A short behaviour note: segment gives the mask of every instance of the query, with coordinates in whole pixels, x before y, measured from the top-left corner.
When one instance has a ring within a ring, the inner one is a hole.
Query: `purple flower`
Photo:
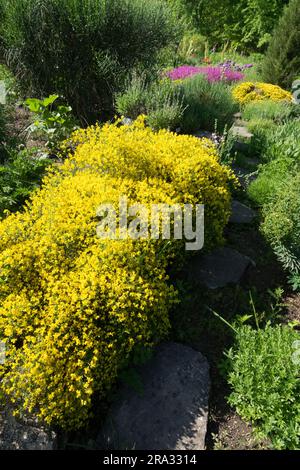
[[[245,77],[243,74],[231,68],[231,63],[227,62],[226,66],[209,66],[200,67],[192,66],[187,65],[181,66],[170,71],[166,75],[172,80],[182,80],[189,77],[199,74],[205,75],[209,82],[213,82],[224,81],[229,82],[233,82],[241,80]]]

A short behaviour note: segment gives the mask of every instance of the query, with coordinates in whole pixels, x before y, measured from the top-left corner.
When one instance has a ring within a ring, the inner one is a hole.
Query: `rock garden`
[[[300,0],[189,1],[185,0],[0,0],[0,450],[300,450],[300,75]],[[153,209],[161,208],[161,218],[153,219]],[[166,217],[165,207],[173,207],[172,216]],[[122,204],[131,208],[125,215]]]

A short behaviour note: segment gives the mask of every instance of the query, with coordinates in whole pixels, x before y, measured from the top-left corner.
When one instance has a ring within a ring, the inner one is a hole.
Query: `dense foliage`
[[[299,243],[300,235],[300,178],[299,173],[290,177],[285,174],[284,183],[278,184],[277,190],[270,203],[264,205],[264,220],[262,229],[266,237],[270,242],[278,258],[282,263],[284,268],[289,272],[290,276],[291,282],[295,290],[300,288],[300,247]]]
[[[1,0],[0,4],[4,11],[2,35],[4,41],[6,61],[19,79],[20,84],[27,95],[41,97],[57,93],[65,97],[66,101],[72,106],[75,113],[82,118],[92,119],[110,115],[112,111],[112,93],[123,85],[129,71],[135,67],[146,67],[148,71],[154,66],[157,54],[162,48],[171,44],[175,47],[180,23],[175,21],[174,14],[163,0],[112,0],[108,2],[104,0]]]
[[[262,213],[263,217],[262,230],[266,238],[271,244],[279,260],[290,275],[291,282],[295,290],[300,290],[300,274],[299,229],[300,225],[299,210],[300,133],[300,121],[291,119],[281,125],[277,125],[269,119],[263,128],[260,121],[252,129],[256,138],[260,143],[260,157],[265,164],[259,168],[258,178],[249,185],[248,193],[251,199],[263,209]],[[291,117],[294,112],[299,112],[297,107],[290,106]],[[287,110],[285,108],[285,115],[287,120]]]
[[[268,326],[262,330],[255,330],[248,326],[244,326],[237,329],[235,346],[228,352],[228,360],[229,374],[228,381],[232,388],[232,392],[229,398],[229,403],[235,407],[242,418],[253,423],[258,431],[260,437],[270,439],[275,449],[300,449],[300,412],[299,395],[300,391],[299,372],[300,363],[295,341],[299,344],[300,334],[287,326],[278,326],[274,327]]]
[[[38,188],[46,168],[51,162],[47,160],[39,160],[26,151],[18,153],[13,153],[0,167],[0,217],[3,217],[5,210],[10,211],[15,211],[21,209],[24,203],[34,189]]]
[[[290,89],[294,80],[300,77],[300,58],[299,54],[300,46],[300,0],[291,0],[274,32],[271,42],[264,60],[262,70],[263,78],[267,81]]]
[[[181,11],[186,13],[188,17],[192,19],[193,26],[209,39],[211,45],[216,45],[220,46],[225,43],[229,42],[243,50],[251,50],[264,47],[268,42],[273,29],[276,24],[284,6],[289,0],[167,0]]]
[[[116,109],[120,115],[134,120],[140,115],[145,114],[148,125],[155,130],[163,129],[176,130],[180,125],[184,111],[183,101],[179,91],[172,84],[170,80],[165,79],[148,83],[145,76],[140,76],[134,75],[127,85],[127,87],[123,93],[118,93],[115,98],[115,103]]]
[[[262,101],[266,100],[279,101],[285,101],[289,102],[292,101],[292,94],[289,92],[284,90],[278,86],[267,83],[261,83],[243,82],[235,87],[233,91],[233,95],[236,101],[243,105],[253,101]]]

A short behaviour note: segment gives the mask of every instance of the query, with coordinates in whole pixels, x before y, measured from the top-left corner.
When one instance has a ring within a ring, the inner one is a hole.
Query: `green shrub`
[[[263,79],[267,82],[279,85],[285,88],[291,88],[293,82],[300,74],[300,58],[299,54],[300,44],[300,0],[291,0],[289,4],[286,8],[275,30],[262,67],[262,71]]]
[[[264,139],[263,147],[264,151],[261,155],[261,159],[267,164],[260,166],[258,178],[252,182],[248,189],[248,194],[258,205],[262,205],[276,197],[276,191],[282,182],[290,175],[296,174],[299,170],[300,166],[300,121],[289,121],[281,126],[279,126],[271,132],[264,134]]]
[[[293,285],[295,289],[300,289],[300,246],[299,242],[300,238],[300,175],[298,174],[289,178],[284,178],[279,185],[275,196],[270,203],[264,205],[263,210],[264,221],[262,225],[262,231],[271,244],[277,256],[286,270],[290,273]]]
[[[11,2],[2,0],[1,4],[5,10],[3,33],[6,53],[11,69],[19,78],[20,83],[27,96],[47,96],[56,92],[63,96],[78,116],[89,120],[112,114],[112,92],[122,88],[129,71],[135,66],[139,66],[150,69],[154,66],[157,54],[162,48],[177,41],[180,22],[175,20],[174,14],[167,4],[161,0],[73,0],[18,0]]]
[[[118,93],[115,98],[115,106],[118,113],[122,116],[135,120],[139,115],[147,113],[147,102],[148,88],[145,76],[142,76],[134,74],[131,80],[128,82],[126,90],[122,93]]]
[[[28,129],[29,133],[34,135],[36,134],[46,138],[45,144],[48,149],[53,152],[59,151],[59,147],[61,142],[69,137],[76,128],[76,124],[72,115],[72,108],[58,102],[59,96],[57,95],[51,95],[43,100],[41,100],[34,98],[28,98],[25,102],[25,104],[34,115],[35,119]]]
[[[176,86],[173,85],[171,81],[165,80],[155,81],[149,84],[144,76],[140,76],[134,75],[125,92],[116,96],[116,108],[119,114],[130,118],[134,120],[141,114],[147,114],[147,123],[153,130],[165,129],[174,130],[180,125],[184,110],[182,100]]]
[[[14,155],[0,167],[0,219],[3,215],[5,210],[9,210],[11,212],[21,209],[24,203],[28,198],[34,189],[38,187],[45,172],[46,167],[49,166],[50,160],[39,160],[35,158],[26,151],[24,151]]]
[[[300,449],[300,407],[299,398],[300,388],[299,373],[300,363],[295,360],[296,353],[295,346],[300,337],[299,333],[287,326],[278,326],[274,327],[268,326],[263,330],[254,330],[249,325],[237,328],[235,345],[228,353],[228,361],[227,365],[229,369],[228,381],[232,388],[228,403],[234,406],[242,418],[253,423],[260,437],[270,439],[274,449]]]
[[[264,48],[268,42],[273,29],[282,11],[282,9],[287,0],[205,0],[198,1],[191,0],[169,0],[176,4],[180,3],[193,22],[194,27],[209,39],[211,44],[216,44],[219,46],[225,43],[229,43],[243,51],[248,50],[257,50],[257,48]]]
[[[257,118],[258,119],[253,119],[246,124],[249,130],[253,135],[249,144],[250,146],[249,152],[253,156],[260,157],[258,158],[263,159],[263,156],[267,153],[270,140],[278,128],[277,124],[271,119],[267,119]]]
[[[260,119],[265,120],[271,120],[276,123],[281,124],[285,122],[285,121],[298,115],[300,115],[300,107],[286,102],[277,102],[270,100],[264,101],[254,101],[249,103],[244,107],[243,112],[243,118],[248,121]]]
[[[202,129],[210,131],[214,131],[217,120],[217,128],[221,133],[226,126],[230,126],[233,122],[233,114],[237,111],[238,105],[233,100],[230,87],[220,82],[216,82],[210,83],[206,78],[201,75],[197,75],[192,78],[186,79],[180,86],[182,93],[184,106],[186,107],[181,126],[183,131],[188,133]]]

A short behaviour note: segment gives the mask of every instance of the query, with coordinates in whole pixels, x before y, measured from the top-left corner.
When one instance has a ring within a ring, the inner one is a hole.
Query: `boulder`
[[[205,440],[207,425],[209,389],[210,385],[208,362],[203,355],[189,347],[171,342],[162,344],[157,350],[154,356],[139,372],[143,386],[141,395],[127,385],[121,387],[119,398],[113,406],[106,422],[98,437],[97,447],[104,449],[133,450],[203,450],[205,446]]]
[[[0,450],[52,450],[56,448],[56,436],[55,432],[39,424],[35,418],[21,420],[14,417],[11,410],[6,407],[0,412]]]
[[[254,219],[256,214],[255,213],[252,209],[238,201],[233,201],[232,204],[232,212],[231,216],[229,220],[230,223],[239,224],[248,224],[252,223]]]
[[[239,283],[248,267],[254,263],[250,258],[229,247],[221,247],[208,254],[201,254],[194,257],[189,266],[189,279],[193,282],[198,282],[204,285],[210,289],[222,288],[229,284],[235,284]]]

